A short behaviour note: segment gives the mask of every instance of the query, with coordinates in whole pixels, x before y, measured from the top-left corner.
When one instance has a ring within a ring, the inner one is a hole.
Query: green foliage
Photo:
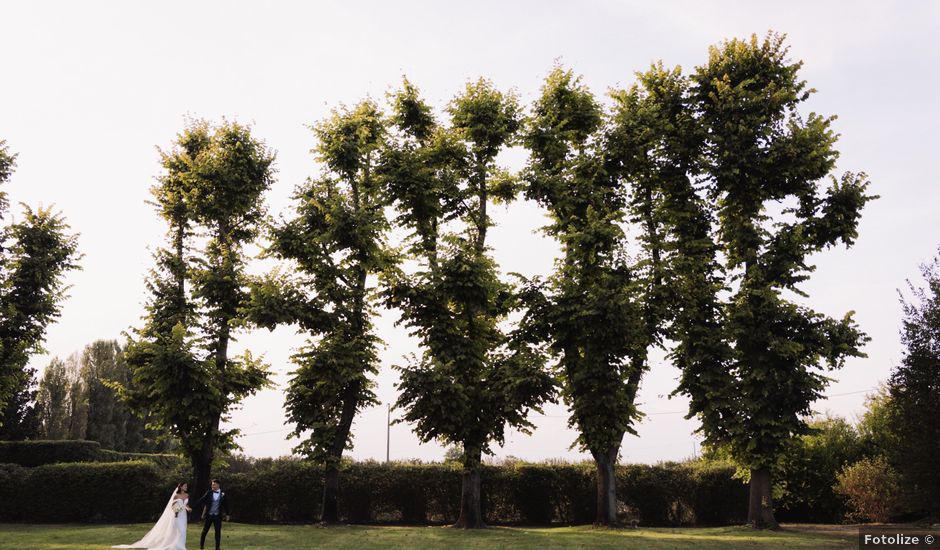
[[[636,89],[614,95],[619,104],[612,115],[605,114],[593,95],[571,72],[557,67],[547,78],[526,127],[524,142],[533,155],[524,177],[526,184],[525,195],[548,209],[551,222],[544,230],[560,242],[563,253],[554,273],[541,289],[538,280],[529,286],[529,298],[535,301],[525,322],[529,330],[548,339],[551,353],[557,357],[563,395],[572,412],[570,423],[579,429],[578,444],[595,455],[616,458],[624,433],[636,433],[632,425],[642,416],[634,402],[646,361],[648,346],[658,342],[663,309],[659,207],[651,178],[641,179],[629,149],[641,146],[632,126],[640,124],[626,106],[628,101],[639,102]],[[636,222],[643,252],[635,257],[628,256],[624,222]]]
[[[107,463],[59,464],[28,468],[0,462],[0,521],[88,521],[95,522],[152,521],[178,479],[178,465],[162,455],[139,455],[139,461]],[[459,513],[460,464],[382,463],[344,463],[340,499],[340,517],[351,523],[439,524],[453,522]],[[644,525],[730,524],[742,521],[743,486],[733,478],[733,466],[718,464],[690,463],[686,464],[628,465],[617,468],[618,483],[630,497],[620,505]],[[590,523],[594,516],[595,478],[589,464],[536,464],[519,462],[497,466],[483,466],[483,507],[488,522],[495,524],[549,525]],[[309,461],[285,458],[254,461],[237,471],[225,469],[220,473],[233,506],[233,520],[244,523],[306,523],[319,516],[324,468]],[[90,498],[108,493],[107,503],[66,517],[47,504],[59,500],[72,503],[85,490]],[[34,483],[44,494],[31,496],[35,502],[7,506],[11,499],[27,498]],[[99,451],[99,459],[116,457],[110,453]],[[134,458],[133,454],[122,453],[119,458]]]
[[[49,464],[81,462],[110,462],[149,461],[164,469],[177,469],[181,466],[180,457],[172,454],[161,454],[126,452],[102,449],[99,442],[82,440],[32,440],[28,441],[0,441],[0,464],[5,463],[15,464],[26,467],[34,467]]]
[[[0,411],[5,411],[10,400],[23,388],[26,365],[30,356],[41,351],[46,329],[59,316],[66,289],[63,280],[65,273],[78,267],[77,236],[68,234],[69,228],[61,214],[42,207],[36,210],[24,205],[21,221],[0,227]],[[0,141],[0,185],[4,184],[12,174],[16,157],[9,152],[5,141]],[[6,217],[9,204],[6,193],[0,190],[0,221]]]
[[[782,520],[795,522],[820,521],[835,523],[842,521],[846,514],[846,500],[833,490],[837,476],[847,465],[857,462],[864,454],[863,444],[856,429],[840,417],[824,417],[808,422],[809,433],[793,438],[775,466],[775,496]]]
[[[49,464],[79,462],[93,462],[98,460],[101,447],[98,442],[81,440],[64,440],[58,441],[34,440],[32,441],[0,441],[0,463],[9,463],[27,467],[33,467]]]
[[[15,167],[16,155],[10,152],[5,140],[0,140],[0,185],[6,183],[12,175]],[[0,189],[0,221],[7,215],[7,210],[9,206],[9,200],[6,192]],[[2,252],[5,243],[0,242],[0,252]]]
[[[0,520],[5,521],[27,521],[32,523],[59,522],[93,523],[108,522],[138,522],[153,521],[159,516],[175,484],[170,482],[166,473],[148,461],[112,463],[76,463],[50,464],[27,469],[10,469],[6,466],[0,467],[0,482],[5,477],[12,477],[0,486]]]
[[[272,182],[274,156],[263,143],[253,138],[249,128],[229,121],[213,127],[204,121],[194,121],[178,136],[172,151],[160,153],[164,172],[152,190],[157,211],[169,226],[169,246],[155,252],[156,266],[147,282],[150,294],[144,326],[130,334],[125,356],[134,373],[131,387],[115,384],[138,414],[152,414],[154,427],[171,432],[196,469],[195,491],[202,490],[208,485],[209,471],[216,451],[233,449],[236,432],[220,430],[220,424],[233,406],[267,384],[268,376],[263,364],[246,351],[241,357],[230,357],[228,350],[233,330],[244,323],[248,294],[243,247],[255,238],[265,212],[260,197]],[[194,232],[205,231],[200,248],[194,248]]]
[[[834,490],[844,496],[859,518],[882,523],[887,522],[896,516],[901,510],[901,480],[896,470],[881,455],[873,458],[865,458],[847,467],[839,473]]]
[[[96,458],[96,462],[108,463],[119,462],[133,462],[142,461],[151,462],[159,468],[163,470],[175,472],[182,472],[188,469],[184,459],[177,454],[132,452],[116,451],[105,449],[100,449]]]
[[[424,352],[399,368],[401,376],[397,406],[404,410],[403,420],[413,424],[416,434],[425,441],[436,439],[463,447],[466,471],[475,471],[491,442],[502,443],[507,425],[526,430],[530,425],[525,415],[553,394],[553,380],[544,370],[541,355],[521,330],[503,331],[503,321],[521,306],[514,286],[501,280],[486,245],[487,228],[493,223],[486,210],[492,199],[509,200],[513,185],[507,185],[507,175],[495,164],[495,156],[514,140],[520,123],[516,98],[495,89],[488,81],[469,83],[465,91],[449,104],[450,127],[440,126],[409,83],[393,97],[393,120],[398,125],[381,163],[385,194],[398,211],[398,223],[412,231],[407,245],[419,267],[416,273],[387,270],[385,298],[388,305],[402,310],[402,321],[420,341]]]
[[[460,486],[460,464],[380,463],[345,463],[340,491],[340,515],[346,521],[354,523],[451,523],[458,517]],[[642,525],[726,524],[743,521],[744,488],[738,480],[732,479],[734,468],[728,465],[690,463],[686,464],[638,465],[619,466],[617,470],[618,483],[629,497],[620,506],[633,511]],[[596,480],[589,464],[534,464],[520,462],[498,466],[483,466],[483,508],[487,523],[537,525],[590,523],[594,518]],[[306,522],[319,515],[320,500],[316,498],[322,483],[322,469],[316,465],[294,459],[279,459],[236,474],[226,474],[226,491],[238,505],[233,517],[240,522]]]
[[[21,440],[34,439],[39,435],[41,427],[40,410],[36,402],[38,391],[35,368],[27,367],[20,374],[15,384],[12,396],[0,412],[0,440]]]
[[[937,472],[936,457],[940,450],[940,393],[940,294],[940,257],[920,267],[924,284],[918,285],[908,282],[909,295],[900,295],[904,314],[901,331],[901,341],[905,348],[901,363],[894,367],[886,385],[868,399],[867,409],[859,427],[868,454],[883,456],[900,477],[905,497],[905,509],[917,516],[935,516],[940,514],[940,476]]]
[[[71,423],[73,419],[69,414],[70,392],[71,384],[66,363],[55,357],[44,370],[37,394],[37,401],[41,414],[41,423],[40,436],[45,439],[52,440],[59,440],[68,439]]]
[[[64,363],[55,358],[47,369],[40,385],[40,407],[43,413],[43,436],[47,439],[85,439],[99,442],[105,448],[123,451],[153,451],[166,449],[169,443],[165,435],[146,427],[147,418],[141,418],[131,412],[113,386],[133,387],[130,369],[124,360],[122,348],[117,341],[99,340],[86,346],[80,354],[73,354]]]
[[[896,429],[896,409],[893,405],[891,397],[886,385],[881,385],[877,391],[866,397],[865,410],[858,423],[857,429],[859,434],[860,442],[867,456],[874,456],[879,455],[888,456],[899,447],[898,435]]]
[[[708,61],[693,74],[686,101],[701,125],[701,170],[711,211],[702,217],[717,219],[717,233],[704,235],[720,247],[722,264],[717,266],[713,249],[705,244],[706,254],[699,254],[687,243],[680,252],[690,264],[688,279],[707,285],[705,291],[685,283],[682,298],[703,320],[683,319],[679,326],[702,325],[695,331],[676,330],[680,343],[674,355],[684,371],[679,390],[692,399],[690,415],[699,416],[707,443],[728,444],[735,459],[751,468],[771,467],[793,435],[807,432],[804,419],[828,382],[820,367],[840,368],[846,357],[863,356],[859,348],[867,339],[848,314],[841,320],[832,319],[785,299],[784,291],[802,294],[797,285],[813,270],[806,257],[838,243],[853,244],[861,208],[874,197],[866,194],[868,183],[864,175],[847,173],[822,190],[820,182],[835,165],[835,135],[830,129],[831,119],[812,114],[804,119],[797,110],[812,92],[796,77],[801,64],[789,62],[782,38],[772,35],[763,40],[731,40],[711,49]],[[782,202],[785,210],[779,220],[772,223],[766,210],[769,203]],[[720,299],[721,279],[732,291],[726,301]]]
[[[298,324],[311,338],[292,359],[298,367],[288,386],[286,400],[287,417],[295,426],[292,436],[304,439],[295,450],[321,463],[338,465],[344,450],[352,446],[351,426],[356,412],[376,402],[371,377],[377,374],[379,337],[375,336],[372,321],[375,290],[367,281],[395,259],[385,245],[384,235],[388,227],[381,188],[375,174],[386,125],[376,104],[366,100],[353,108],[339,111],[313,128],[319,142],[315,151],[324,166],[323,176],[299,187],[295,195],[296,204],[295,217],[275,225],[271,232],[271,244],[266,253],[297,265],[292,278],[276,272],[253,285],[249,310],[252,321],[269,328],[281,323]]]

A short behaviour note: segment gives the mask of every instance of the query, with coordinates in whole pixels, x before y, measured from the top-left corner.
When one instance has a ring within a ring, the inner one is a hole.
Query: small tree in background
[[[79,374],[77,354],[73,354],[63,361],[55,357],[44,370],[37,394],[37,404],[40,411],[40,438],[51,440],[84,439],[87,419],[87,412],[83,387]]]
[[[69,395],[69,386],[66,374],[65,364],[59,359],[55,357],[44,370],[37,394],[37,402],[40,413],[40,429],[39,434],[41,439],[55,440],[66,439],[68,434],[68,424],[67,407]]]
[[[387,303],[402,310],[402,321],[421,342],[424,352],[402,368],[397,406],[405,411],[403,419],[414,424],[417,435],[424,441],[436,440],[462,446],[463,472],[460,513],[455,527],[483,528],[480,469],[483,452],[489,452],[491,442],[502,443],[507,425],[527,429],[527,413],[553,395],[553,380],[543,369],[544,360],[522,332],[502,329],[507,316],[519,306],[515,287],[501,280],[496,265],[489,254],[485,236],[492,222],[487,210],[492,199],[510,200],[517,190],[512,179],[495,165],[496,155],[513,140],[520,123],[515,97],[497,91],[490,83],[482,80],[472,83],[449,104],[450,128],[441,127],[408,81],[393,98],[393,118],[400,134],[383,161],[383,173],[390,202],[399,210],[398,222],[412,232],[408,247],[419,266],[416,274],[388,271]]]
[[[839,473],[834,490],[847,498],[851,507],[860,518],[879,523],[889,522],[901,509],[901,479],[897,472],[883,456],[863,459],[847,467]]]
[[[68,234],[69,228],[61,214],[45,208],[35,210],[23,205],[22,221],[0,227],[0,411],[7,411],[8,407],[30,384],[26,368],[30,356],[43,351],[42,346],[48,326],[59,317],[61,305],[66,298],[63,278],[68,271],[78,268],[77,236]],[[0,140],[0,187],[12,176],[16,156],[10,153],[5,141]],[[6,192],[0,189],[0,222],[7,218],[9,203]],[[9,417],[0,416],[0,423],[6,419],[22,420],[23,416],[13,415]]]
[[[902,477],[906,493],[922,514],[935,516],[940,515],[940,473],[937,466],[940,453],[940,256],[931,262],[920,267],[925,286],[917,286],[909,282],[910,299],[902,297],[904,317],[901,332],[901,341],[905,348],[901,363],[893,369],[887,385],[887,395],[883,405],[887,410],[882,416],[889,439],[881,444],[886,456]]]
[[[775,478],[774,490],[776,502],[781,512],[786,514],[788,521],[808,521],[838,523],[842,521],[846,513],[846,501],[833,490],[837,475],[847,466],[856,462],[863,457],[863,444],[856,429],[842,417],[824,416],[807,421],[809,433],[793,438],[774,466]]]

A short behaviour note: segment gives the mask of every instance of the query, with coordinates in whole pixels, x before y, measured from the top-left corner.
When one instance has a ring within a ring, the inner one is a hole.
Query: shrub
[[[744,524],[747,518],[747,509],[748,487],[739,480],[733,478],[737,467],[727,462],[717,462],[701,461],[682,465],[690,478],[690,492],[687,497],[694,512],[696,525],[713,525]]]
[[[233,516],[237,521],[263,523],[299,523],[313,521],[319,509],[322,480],[321,470],[310,463],[294,458],[282,458],[270,462],[249,472],[229,474],[223,471],[220,475]]]
[[[92,462],[97,460],[101,449],[99,443],[92,441],[73,440],[45,441],[0,441],[0,463],[10,463],[28,467],[34,467],[48,464],[82,462]]]
[[[455,521],[459,513],[460,469],[459,464],[379,463],[369,462],[345,463],[340,478],[340,517],[351,523],[447,524]],[[746,514],[746,487],[732,476],[735,468],[722,464],[665,464],[656,466],[626,465],[618,468],[618,491],[625,507],[636,511],[642,525],[726,524],[743,521]],[[536,464],[518,462],[497,466],[483,466],[483,510],[488,523],[538,525],[591,523],[595,514],[595,481],[593,464]],[[310,522],[319,516],[322,486],[321,469],[304,461],[291,458],[259,463],[257,468],[246,472],[243,463],[237,466],[239,473],[222,473],[235,520],[254,523],[287,522]]]
[[[68,463],[27,468],[0,464],[0,521],[109,522],[154,521],[175,484],[184,478],[177,469],[161,467],[149,460],[111,463]],[[447,524],[456,521],[459,511],[461,477],[459,464],[344,462],[340,481],[340,516],[349,523]],[[618,488],[623,510],[630,510],[643,525],[724,524],[743,521],[747,487],[731,477],[735,469],[724,464],[696,464],[625,465],[617,468]],[[540,525],[591,523],[595,515],[595,480],[593,464],[537,464],[516,462],[483,467],[483,509],[488,523]],[[322,468],[296,457],[256,461],[240,460],[230,464],[234,470],[217,472],[228,495],[233,520],[250,523],[308,523],[319,517],[322,487]]]
[[[900,512],[901,495],[899,490],[900,478],[897,473],[882,456],[871,458],[865,458],[845,468],[838,476],[835,490],[846,497],[857,515],[861,518],[876,522],[886,522]]]
[[[149,461],[114,463],[69,463],[46,465],[15,472],[17,482],[4,487],[3,501],[9,504],[0,507],[0,521],[52,522],[126,522],[153,521],[159,516],[175,484],[164,473]]]
[[[163,469],[177,471],[186,467],[187,463],[185,459],[179,455],[169,454],[162,454],[140,453],[107,450],[101,449],[96,458],[96,462],[114,462],[137,461],[148,461]]]
[[[0,464],[0,519],[12,519],[14,516],[19,505],[19,491],[26,486],[26,478],[28,470],[21,466],[14,464]]]
[[[809,522],[840,522],[848,511],[845,498],[833,490],[838,473],[847,465],[857,462],[862,456],[863,448],[856,430],[842,418],[834,417],[816,418],[809,423],[812,433],[794,438],[776,466],[775,473],[777,480],[774,497],[778,512],[777,519],[784,521]]]

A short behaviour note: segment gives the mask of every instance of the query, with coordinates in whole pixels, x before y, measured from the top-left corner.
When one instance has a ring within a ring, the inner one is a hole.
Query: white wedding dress
[[[186,550],[186,534],[188,521],[186,508],[189,498],[182,500],[182,508],[177,514],[173,509],[175,490],[157,522],[149,532],[140,540],[130,545],[122,545],[112,546],[112,548],[133,548],[153,550]]]

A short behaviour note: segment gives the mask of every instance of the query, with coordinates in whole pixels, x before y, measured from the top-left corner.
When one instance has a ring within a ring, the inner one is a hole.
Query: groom
[[[225,519],[229,520],[229,512],[224,492],[221,491],[221,487],[218,479],[213,479],[211,483],[211,488],[191,506],[193,510],[202,510],[202,516],[205,520],[200,541],[200,550],[204,548],[205,540],[211,525],[214,529],[216,550],[220,550],[221,534],[221,525],[224,512]]]

